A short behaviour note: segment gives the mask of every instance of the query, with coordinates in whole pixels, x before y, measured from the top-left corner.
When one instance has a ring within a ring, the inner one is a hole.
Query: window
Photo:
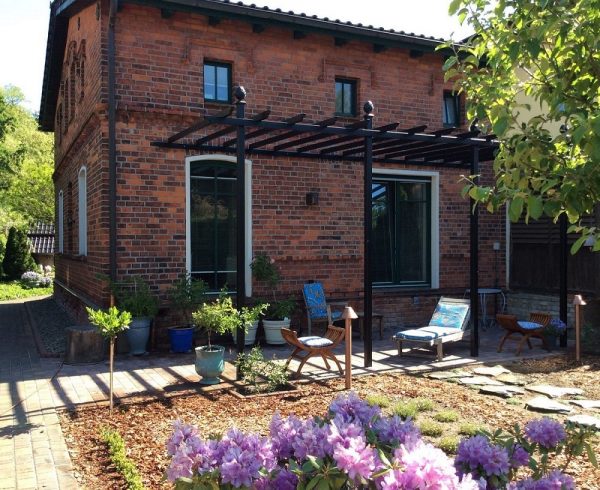
[[[87,181],[87,174],[86,167],[82,167],[79,172],[78,179],[78,222],[79,232],[78,236],[79,246],[79,255],[83,256],[87,255]]]
[[[237,286],[237,254],[236,161],[235,157],[220,156],[189,157],[187,164],[187,267],[193,277],[202,279],[208,283],[211,290],[218,291],[226,285],[228,290],[234,290]],[[250,295],[250,263],[252,255],[251,244],[251,177],[250,162],[246,161],[246,228],[247,232],[245,252],[247,267],[245,279],[248,295]]]
[[[58,195],[57,217],[58,227],[58,253],[64,253],[64,197],[62,189]]]
[[[212,101],[230,103],[232,90],[231,87],[231,65],[229,64],[212,62],[204,62],[204,96],[205,100]]]
[[[335,84],[335,114],[352,116],[356,115],[356,101],[357,97],[356,90],[356,81],[354,80],[336,79]]]
[[[374,175],[372,187],[372,265],[373,281],[374,285],[419,286],[437,287],[437,259],[434,267],[432,267],[432,237],[434,228],[432,224],[432,178],[395,175]]]
[[[460,96],[449,91],[444,91],[443,102],[443,122],[444,126],[449,127],[456,127],[460,126]]]

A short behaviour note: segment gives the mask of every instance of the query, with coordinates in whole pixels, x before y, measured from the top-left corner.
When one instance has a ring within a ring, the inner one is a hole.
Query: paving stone
[[[568,421],[582,425],[588,427],[593,427],[600,430],[600,418],[585,414],[579,414],[568,417]]]
[[[459,380],[461,384],[468,385],[475,385],[496,386],[505,386],[502,382],[496,380],[485,376],[474,376],[472,377],[466,377]]]
[[[505,373],[495,377],[495,379],[502,382],[506,384],[522,386],[526,385],[528,381],[526,377],[514,374],[515,373]]]
[[[577,388],[567,387],[561,387],[549,385],[531,385],[526,387],[527,390],[542,394],[548,396],[552,398],[559,398],[565,395],[583,395],[583,390]]]
[[[503,386],[491,385],[487,385],[480,388],[480,392],[484,394],[488,394],[492,395],[501,396],[507,398],[511,397],[516,394],[524,394],[524,389],[514,386],[509,386],[507,385]]]
[[[564,404],[551,399],[544,396],[538,396],[526,402],[527,408],[531,410],[550,413],[570,413],[572,410],[570,406]]]
[[[569,402],[570,403],[578,406],[585,409],[600,409],[600,400],[568,400]]]
[[[459,370],[454,371],[439,371],[428,374],[427,377],[432,379],[443,380],[455,378],[469,377],[473,375],[469,371]]]
[[[488,366],[481,366],[474,369],[473,372],[478,375],[487,376],[491,376],[495,378],[502,374],[507,374],[511,372],[509,370],[500,365],[497,365],[492,367]]]

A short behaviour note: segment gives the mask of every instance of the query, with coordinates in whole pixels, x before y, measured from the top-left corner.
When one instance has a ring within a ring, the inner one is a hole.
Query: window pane
[[[216,203],[217,214],[216,215],[216,242],[215,253],[217,258],[216,269],[224,271],[231,270],[235,271],[237,269],[236,254],[236,201],[235,196],[226,196],[220,195]]]
[[[217,93],[216,100],[223,101],[229,101],[229,67],[219,66],[216,69]]]
[[[385,282],[389,283],[393,282],[392,237],[393,239],[389,201],[390,188],[388,183],[376,182],[372,186],[372,269],[374,282]]]
[[[353,110],[352,105],[353,100],[353,96],[352,92],[353,86],[351,83],[345,83],[344,86],[344,103],[343,112],[346,114],[352,114]]]
[[[338,114],[343,112],[343,84],[340,82],[336,82],[335,85],[335,110]]]
[[[205,99],[215,100],[216,96],[216,80],[215,65],[205,64],[204,67],[204,95]]]
[[[398,218],[397,222],[398,226],[398,258],[399,266],[398,270],[399,274],[398,278],[399,282],[427,282],[428,256],[427,250],[428,238],[426,207],[426,203],[418,203],[404,202],[399,205],[398,210]]]
[[[445,94],[444,96],[443,119],[443,123],[449,125],[458,125],[458,97],[451,94]]]
[[[207,195],[202,191],[203,183],[199,185],[202,182],[194,179],[191,184],[190,209],[191,242],[192,270],[213,270],[215,261],[214,252],[215,218],[214,220],[215,208],[215,203],[212,195]]]

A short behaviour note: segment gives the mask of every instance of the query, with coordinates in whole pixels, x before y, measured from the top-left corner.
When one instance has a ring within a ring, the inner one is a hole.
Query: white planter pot
[[[263,325],[265,332],[266,344],[281,345],[286,343],[281,334],[281,328],[290,328],[290,319],[285,319],[283,320],[263,320]]]
[[[248,331],[245,335],[245,341],[244,345],[246,346],[253,345],[256,340],[256,335],[259,321],[255,321],[248,327]],[[233,332],[232,335],[234,342],[237,342],[237,332]]]

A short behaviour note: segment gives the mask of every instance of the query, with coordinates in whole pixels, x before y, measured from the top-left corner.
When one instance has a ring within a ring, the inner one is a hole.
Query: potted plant
[[[554,317],[550,321],[547,326],[543,330],[543,334],[546,341],[546,345],[551,351],[557,348],[557,344],[558,338],[566,332],[567,327],[565,323],[558,318]]]
[[[264,254],[258,254],[251,264],[251,267],[254,278],[258,281],[264,282],[270,286],[273,294],[273,300],[266,312],[262,323],[265,331],[265,336],[267,344],[273,344],[278,345],[285,344],[285,341],[281,335],[281,328],[290,328],[290,318],[296,307],[296,303],[294,299],[290,298],[277,301],[275,291],[280,279],[280,273],[273,259]]]
[[[130,353],[134,355],[139,355],[146,354],[146,348],[150,334],[150,328],[152,321],[158,310],[158,303],[157,299],[151,292],[149,285],[141,278],[135,277],[131,279],[117,283],[113,286],[113,290],[117,303],[119,307],[131,313],[133,317],[129,328],[126,332],[130,347]]]
[[[181,275],[169,290],[169,295],[172,307],[175,311],[180,313],[184,318],[185,323],[183,325],[173,326],[168,329],[168,333],[171,346],[171,351],[178,353],[190,352],[193,344],[193,336],[195,329],[192,316],[193,311],[201,304],[208,290],[208,286],[206,282],[200,279],[193,279],[189,272]]]
[[[193,321],[195,325],[206,330],[207,334],[207,345],[195,348],[196,359],[195,366],[196,371],[201,377],[200,384],[218,384],[220,381],[219,377],[224,369],[224,347],[211,344],[211,335],[216,334],[222,335],[234,331],[242,325],[242,319],[240,314],[233,305],[231,297],[230,298],[223,291],[218,298],[212,303],[204,303],[197,311],[192,314]]]
[[[255,343],[256,339],[256,334],[260,318],[265,312],[270,305],[267,303],[260,302],[252,307],[242,307],[241,311],[239,312],[241,320],[241,327],[245,329],[245,345],[251,345]],[[235,341],[235,332],[232,332],[232,334]]]

